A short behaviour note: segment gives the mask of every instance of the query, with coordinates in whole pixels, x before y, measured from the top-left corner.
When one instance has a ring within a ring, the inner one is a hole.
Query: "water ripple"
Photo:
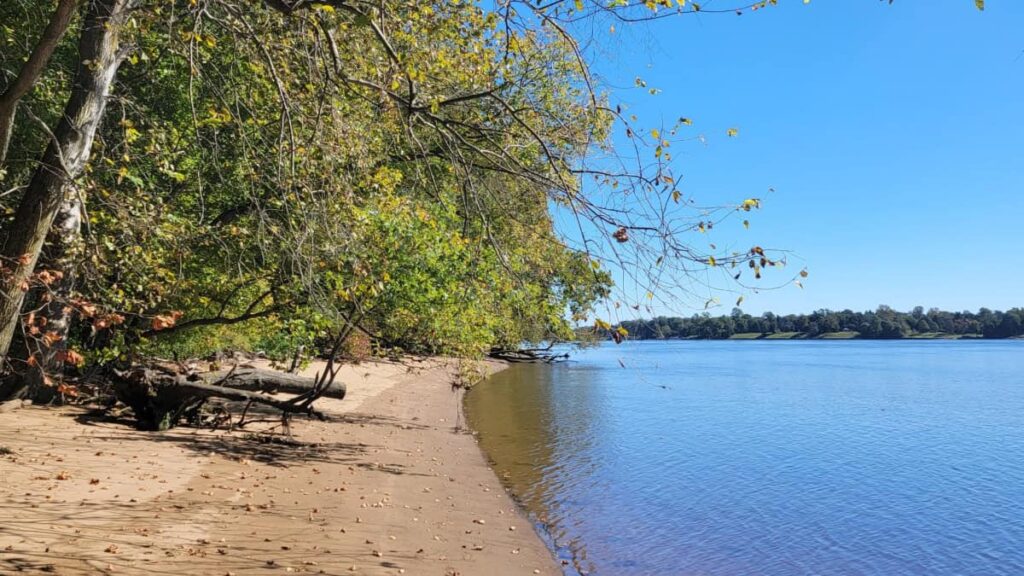
[[[905,574],[1020,575],[1024,567],[1024,342],[645,342],[585,351],[573,362],[557,367],[528,367],[506,371],[471,393],[466,404],[483,446],[510,487],[536,519],[545,524],[553,545],[569,563],[565,573],[625,576],[668,575],[900,575]]]

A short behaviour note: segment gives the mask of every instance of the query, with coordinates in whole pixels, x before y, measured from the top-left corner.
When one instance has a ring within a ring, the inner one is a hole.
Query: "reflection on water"
[[[579,352],[570,363],[554,366],[521,366],[500,373],[467,395],[467,414],[496,470],[532,515],[545,526],[555,548],[569,563],[566,572],[606,575],[1003,574],[1024,574],[1024,342],[640,342]]]
[[[593,435],[589,431],[590,423],[600,418],[599,409],[589,398],[597,390],[587,386],[554,386],[552,380],[553,372],[549,366],[526,364],[498,373],[484,385],[467,396],[467,414],[474,429],[481,432],[481,442],[497,473],[536,520],[551,529],[545,533],[564,559],[585,558],[586,550],[574,540],[575,536],[571,531],[562,528],[565,519],[557,516],[565,503],[561,498],[571,498],[574,479],[583,471],[593,471],[594,465],[588,461]],[[571,455],[558,453],[566,449],[574,451]],[[563,467],[570,462],[571,468]]]

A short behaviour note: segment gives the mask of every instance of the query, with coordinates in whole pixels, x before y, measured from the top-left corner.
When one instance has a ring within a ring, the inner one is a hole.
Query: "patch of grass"
[[[728,339],[735,340],[751,340],[763,338],[763,334],[755,332],[749,332],[747,333],[736,333],[731,335]]]
[[[860,333],[856,331],[841,331],[837,332],[822,333],[818,338],[825,339],[854,339],[859,337]]]
[[[782,340],[789,339],[796,339],[803,338],[805,334],[801,332],[778,332],[770,334],[764,336],[764,339]]]

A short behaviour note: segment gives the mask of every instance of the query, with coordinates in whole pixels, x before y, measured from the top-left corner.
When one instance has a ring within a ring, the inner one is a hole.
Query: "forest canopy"
[[[865,312],[821,310],[808,314],[777,315],[768,311],[759,316],[752,316],[735,307],[730,315],[712,316],[706,313],[685,318],[661,316],[647,320],[624,321],[618,326],[632,339],[724,339],[739,337],[748,339],[769,338],[857,338],[877,339],[923,338],[1010,338],[1024,336],[1024,309],[1014,308],[1003,312],[982,308],[976,313],[968,311],[952,312],[918,306],[909,312],[901,312],[884,305],[875,310]]]

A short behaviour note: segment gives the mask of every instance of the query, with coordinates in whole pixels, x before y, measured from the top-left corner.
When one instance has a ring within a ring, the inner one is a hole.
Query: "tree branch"
[[[4,166],[12,134],[17,105],[21,98],[29,92],[39,78],[68,27],[78,0],[60,0],[40,39],[15,79],[5,92],[0,95],[0,168]]]

